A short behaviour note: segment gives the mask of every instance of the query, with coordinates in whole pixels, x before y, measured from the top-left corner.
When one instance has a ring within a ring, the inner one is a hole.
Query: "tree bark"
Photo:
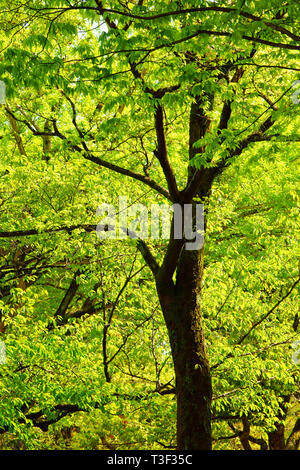
[[[205,344],[200,305],[201,283],[203,271],[203,249],[196,251],[188,251],[183,248],[178,261],[176,283],[168,286],[158,284],[158,291],[169,335],[174,365],[176,380],[177,404],[177,450],[210,450],[212,445],[211,432],[211,409],[212,388],[208,357]]]
[[[176,243],[171,232],[171,240],[161,270],[163,274],[157,276],[157,289],[165,320],[168,330],[175,371],[177,399],[177,450],[208,450],[212,449],[211,424],[211,410],[212,388],[208,356],[205,343],[200,301],[201,297],[201,284],[203,275],[204,247],[200,250],[188,251],[180,242]],[[203,108],[201,99],[197,98],[191,106],[189,129],[189,156],[190,160],[198,151],[203,152],[205,148],[195,149],[194,143],[206,134],[211,123]],[[188,173],[188,183],[191,193],[189,197],[184,192],[180,193],[189,202],[193,202],[193,196],[208,197],[212,181],[208,176],[206,169],[196,170],[190,167]],[[172,278],[176,270],[176,282],[174,283]]]
[[[269,450],[285,450],[285,436],[284,438],[285,431],[285,427],[283,423],[280,423],[276,424],[276,429],[273,431],[268,433]]]
[[[268,435],[269,450],[286,450],[285,435],[285,426],[284,422],[288,411],[288,404],[290,400],[291,396],[287,395],[282,397],[283,401],[280,408],[282,409],[278,412],[277,417],[282,421],[276,423],[276,427],[274,431],[269,432]]]

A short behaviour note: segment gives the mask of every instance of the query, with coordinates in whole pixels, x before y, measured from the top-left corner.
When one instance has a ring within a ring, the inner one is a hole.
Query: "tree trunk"
[[[286,450],[285,437],[285,427],[284,423],[288,410],[288,404],[290,400],[291,396],[287,395],[282,397],[283,398],[283,402],[280,407],[280,410],[277,415],[278,419],[282,421],[276,423],[276,427],[274,431],[268,433],[269,450]]]
[[[202,323],[200,304],[200,296],[203,267],[203,249],[198,251],[187,251],[183,249],[178,262],[176,283],[169,286],[162,286],[158,285],[158,289],[163,311],[169,334],[176,378],[177,406],[177,450],[211,450],[211,420],[210,411],[212,392],[211,379]]]
[[[176,380],[177,404],[177,450],[208,450],[212,449],[211,426],[211,408],[212,390],[210,370],[207,352],[205,344],[200,302],[201,294],[201,285],[203,274],[203,265],[204,249],[189,251],[179,242],[174,239],[172,231],[170,242],[161,270],[162,276],[156,276],[158,293],[169,335],[174,365]],[[189,129],[189,158],[192,159],[196,153],[203,152],[204,148],[197,149],[194,145],[200,138],[204,137],[210,126],[210,120],[205,112],[201,98],[197,98],[191,105]],[[210,169],[203,168],[199,172],[189,166],[188,177],[188,182],[193,189],[189,195],[185,194],[185,203],[191,203],[196,207],[192,197],[196,195],[201,198],[207,198],[213,181],[209,176]],[[176,269],[176,283],[171,279]]]
[[[285,450],[285,440],[284,433],[285,429],[284,425],[285,424],[280,423],[276,424],[276,429],[273,431],[268,433],[269,450]]]

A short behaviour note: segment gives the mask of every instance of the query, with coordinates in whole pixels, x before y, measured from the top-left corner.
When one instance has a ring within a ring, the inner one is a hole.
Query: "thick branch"
[[[157,140],[157,149],[155,153],[159,161],[164,173],[167,182],[170,195],[173,202],[178,201],[179,193],[174,173],[170,164],[167,153],[167,147],[165,137],[163,118],[163,110],[161,105],[157,105],[155,112],[155,125]]]
[[[74,144],[64,135],[58,130],[56,121],[52,119],[54,130],[54,132],[45,132],[37,131],[29,122],[25,120],[19,119],[8,109],[9,114],[14,117],[17,121],[22,122],[30,129],[33,135],[40,136],[52,136],[57,137],[67,142],[72,150],[76,151],[81,154],[85,159],[93,162],[100,166],[108,169],[117,173],[127,176],[131,178],[142,182],[156,191],[171,201],[170,195],[166,189],[161,186],[153,180],[147,176],[140,174],[128,169],[126,169],[115,164],[102,159],[102,158],[94,156],[83,147],[83,148],[76,144]],[[73,117],[74,120],[74,114]]]
[[[159,265],[156,260],[147,244],[141,239],[140,238],[137,242],[137,246],[145,261],[150,269],[154,275],[155,277],[157,273],[159,268]]]
[[[33,229],[28,230],[4,231],[0,232],[0,238],[15,238],[50,233],[56,233],[61,231],[65,231],[69,233],[77,229],[81,229],[88,233],[96,231],[113,231],[116,227],[105,225],[102,226],[93,224],[78,224],[76,225],[68,226],[64,226],[57,228],[41,230]],[[159,267],[159,265],[156,260],[150,249],[144,240],[138,238],[138,237],[135,233],[124,228],[123,230],[130,238],[137,239],[137,247],[142,255],[145,261],[151,270],[154,275],[156,275]]]
[[[77,280],[77,276],[79,276],[79,271],[76,271],[70,284],[58,308],[54,315],[55,318],[58,318],[58,322],[60,320],[59,317],[65,322],[66,318],[66,314],[67,310],[77,291],[79,287]]]
[[[26,156],[26,153],[20,133],[16,120],[12,114],[11,113],[8,107],[7,106],[6,111],[7,115],[10,122],[10,123],[15,140],[20,154]]]

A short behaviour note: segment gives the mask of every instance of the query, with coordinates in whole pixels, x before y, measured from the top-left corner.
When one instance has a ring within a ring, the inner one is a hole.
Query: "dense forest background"
[[[0,340],[5,347],[0,364],[0,449],[151,449],[206,448],[221,449],[298,449],[300,441],[299,361],[299,102],[298,98],[299,2],[275,0],[243,1],[157,1],[0,0],[0,78],[6,87],[6,101],[0,107]],[[118,196],[127,196],[129,204],[204,203],[206,217],[205,247],[195,262],[173,239],[117,240],[96,236],[97,208],[103,203],[118,205]],[[200,364],[191,364],[180,335],[188,334],[189,318],[201,325],[201,337],[194,341]],[[185,321],[172,331],[177,294],[180,289]],[[196,442],[197,424],[190,421],[193,411],[208,435]],[[194,287],[190,294],[181,290],[182,277]],[[184,308],[193,296],[202,306]],[[204,382],[208,377],[212,384],[212,397]],[[165,295],[173,299],[171,311]]]

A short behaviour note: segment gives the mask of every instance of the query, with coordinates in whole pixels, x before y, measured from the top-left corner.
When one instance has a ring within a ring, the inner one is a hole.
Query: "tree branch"
[[[248,332],[244,334],[236,344],[239,345],[249,336],[251,332],[267,318],[271,315],[276,308],[290,295],[299,282],[300,278],[298,278],[293,284],[286,294],[282,297],[279,300],[271,309],[256,322],[252,325]]]
[[[157,104],[155,111],[155,125],[157,140],[157,149],[155,153],[159,161],[164,173],[167,182],[170,195],[172,201],[174,202],[178,201],[179,196],[179,192],[177,186],[176,179],[168,158],[167,151],[167,147],[165,137],[163,118],[163,110],[160,104]]]
[[[127,176],[131,178],[142,182],[156,191],[171,201],[171,197],[167,190],[161,186],[149,177],[124,168],[95,156],[90,153],[87,148],[83,148],[78,145],[74,144],[64,135],[58,130],[56,121],[52,119],[54,130],[54,132],[49,132],[37,131],[27,120],[23,120],[18,118],[9,110],[8,111],[16,120],[25,124],[29,128],[33,135],[40,136],[52,136],[57,137],[67,142],[72,150],[76,151],[81,154],[85,159],[97,164],[98,165],[120,174]],[[74,119],[74,114],[73,115],[73,121]]]

